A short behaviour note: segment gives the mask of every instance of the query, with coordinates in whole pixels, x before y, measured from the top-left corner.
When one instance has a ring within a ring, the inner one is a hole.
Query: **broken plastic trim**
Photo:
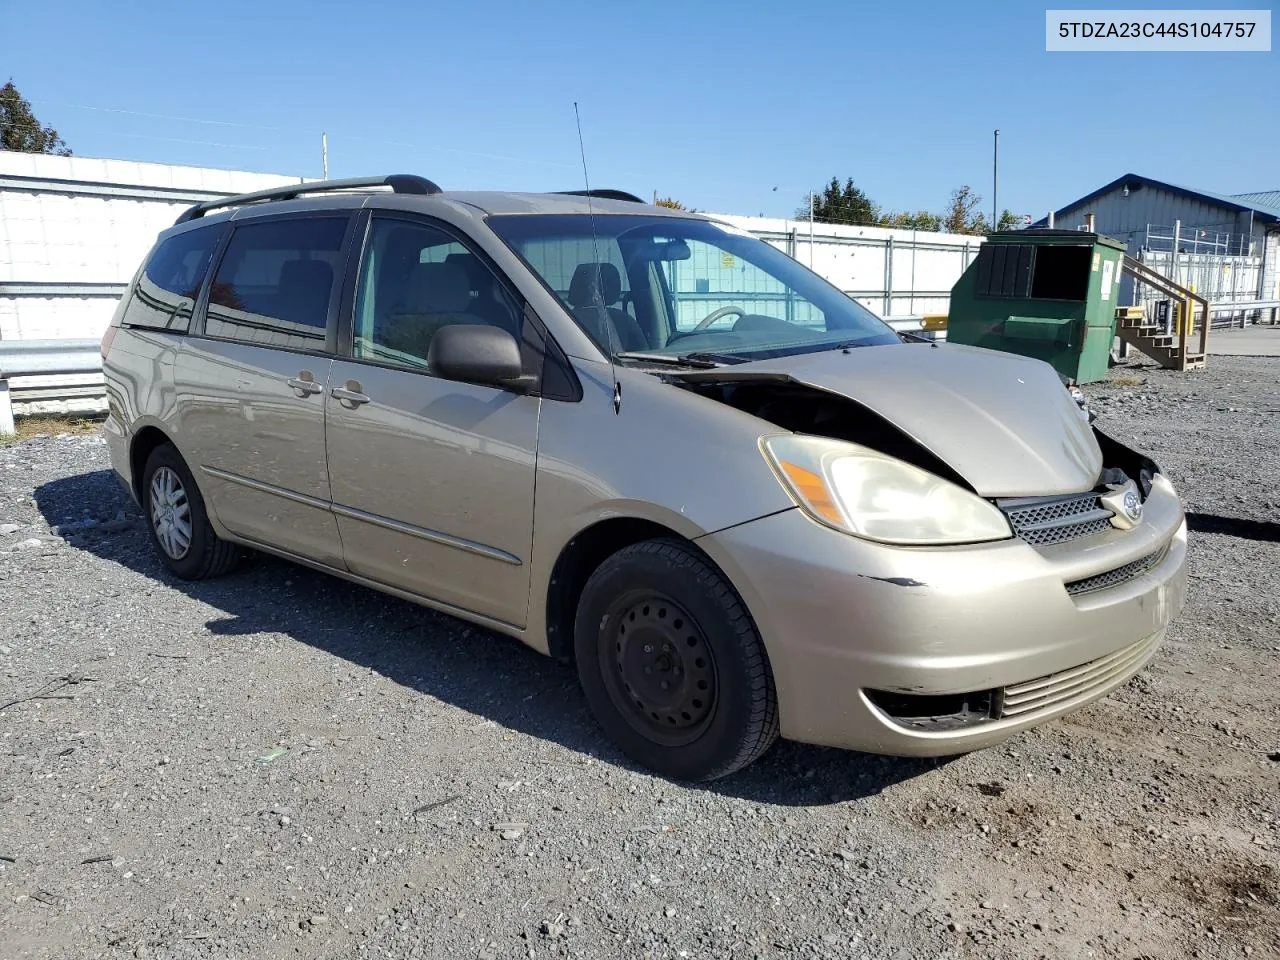
[[[1105,469],[1099,479],[1099,485],[1106,484],[1108,472],[1119,468],[1128,478],[1136,479],[1144,501],[1150,496],[1154,476],[1161,473],[1159,466],[1150,458],[1126,446],[1103,432],[1094,425],[1093,432],[1102,452]]]
[[[1000,689],[957,694],[929,695],[865,689],[864,693],[870,702],[896,724],[916,730],[949,731],[973,726],[993,720],[999,715],[1001,695]]]

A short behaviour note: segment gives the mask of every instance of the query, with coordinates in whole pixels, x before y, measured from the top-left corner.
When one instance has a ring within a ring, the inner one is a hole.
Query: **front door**
[[[458,323],[496,325],[521,338],[522,307],[479,256],[443,228],[426,222],[374,216],[370,222],[356,293],[350,357],[334,360],[326,393],[329,478],[346,564],[353,573],[516,626],[524,626],[527,615],[539,398],[505,390],[438,379],[426,371],[430,339],[441,326]]]
[[[336,317],[335,301],[343,270],[343,256],[351,217],[332,216],[238,221],[213,277],[201,331],[185,340],[173,371],[184,451],[220,522],[236,535],[341,568],[342,554],[336,521],[330,509],[330,488],[325,451],[324,399],[331,367]]]

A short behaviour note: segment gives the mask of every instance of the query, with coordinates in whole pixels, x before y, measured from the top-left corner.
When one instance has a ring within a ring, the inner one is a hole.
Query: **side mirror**
[[[506,331],[491,326],[476,324],[449,324],[438,329],[432,337],[428,351],[427,363],[428,371],[436,376],[446,379],[520,390],[528,389],[535,381],[535,377],[523,375],[520,349],[514,337]]]

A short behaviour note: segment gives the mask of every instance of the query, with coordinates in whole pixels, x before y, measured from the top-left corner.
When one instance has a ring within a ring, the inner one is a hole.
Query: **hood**
[[[886,345],[797,355],[674,375],[672,379],[695,382],[791,381],[851,399],[883,417],[951,467],[980,494],[987,497],[1054,495],[1088,490],[1096,485],[1102,468],[1102,455],[1092,430],[1054,369],[1042,361],[979,348],[941,343]]]

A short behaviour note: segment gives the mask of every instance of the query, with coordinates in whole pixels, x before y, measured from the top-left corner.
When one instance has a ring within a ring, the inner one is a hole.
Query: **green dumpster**
[[[1115,311],[1125,244],[1108,236],[1072,230],[1031,229],[991,234],[951,291],[947,336],[948,341],[1034,357],[1050,363],[1066,379],[1080,384],[1104,379],[1115,334]]]

